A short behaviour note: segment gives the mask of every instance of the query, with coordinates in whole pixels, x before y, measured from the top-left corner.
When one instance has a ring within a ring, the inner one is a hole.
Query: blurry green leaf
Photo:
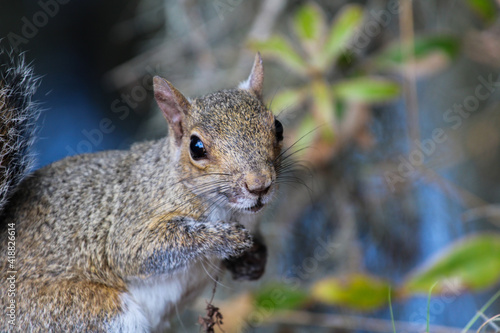
[[[278,93],[272,98],[270,107],[272,108],[274,114],[278,114],[283,111],[287,111],[295,108],[304,102],[304,101],[307,96],[307,92],[303,89],[287,89],[289,90],[284,90]]]
[[[327,83],[322,81],[316,80],[311,83],[311,93],[313,100],[313,106],[314,110],[315,118],[322,122],[317,125],[327,125],[321,127],[321,132],[323,139],[329,142],[333,142],[334,137],[333,136],[337,121],[336,120],[335,106],[332,94],[329,90]]]
[[[338,119],[342,120],[348,108],[347,104],[346,106],[346,101],[340,99],[336,99],[335,104],[335,111],[337,119]]]
[[[297,12],[294,18],[294,27],[296,31],[298,36],[302,39],[309,40],[315,40],[319,39],[324,22],[324,18],[320,8],[316,5],[310,3],[301,7]]]
[[[310,147],[313,142],[314,142],[316,135],[315,131],[318,127],[314,118],[311,113],[307,113],[303,118],[298,126],[297,132],[295,140],[300,140],[300,147]],[[303,149],[299,154],[299,156],[305,152]]]
[[[355,5],[345,5],[335,19],[333,23],[324,47],[324,52],[321,53],[320,58],[321,68],[326,69],[330,68],[338,57],[349,48],[349,42],[356,33],[362,21],[363,15],[363,11],[362,7]]]
[[[493,22],[497,14],[497,11],[496,6],[493,0],[466,0],[467,4],[483,19],[487,21],[488,22]]]
[[[299,289],[288,286],[290,285],[274,283],[266,286],[256,292],[255,297],[256,306],[259,308],[265,309],[266,311],[273,310],[295,309],[305,304],[310,298],[307,293]]]
[[[422,37],[415,39],[414,48],[414,55],[416,60],[419,60],[431,55],[436,52],[441,52],[451,59],[455,58],[459,54],[460,46],[458,39],[450,36],[431,36],[429,37]],[[404,50],[404,45],[398,42],[390,45],[387,49],[377,56],[376,63],[381,66],[392,65],[400,65],[406,63],[408,60],[408,56]]]
[[[326,304],[347,307],[359,310],[370,310],[381,307],[386,304],[388,300],[387,296],[389,291],[390,286],[387,282],[371,276],[362,274],[352,274],[341,277],[332,277],[316,282],[312,287],[312,293],[313,299]]]
[[[439,282],[434,289],[437,293],[450,290],[456,292],[465,288],[474,290],[489,287],[500,280],[500,234],[481,234],[474,236],[468,237],[451,245],[449,248],[441,253],[411,276],[403,286],[404,292],[414,293],[427,292],[435,282]]]
[[[385,79],[372,77],[361,77],[359,78],[349,79],[341,81],[332,86],[333,93],[337,98],[352,101],[357,101],[370,103],[387,101],[396,98],[400,93],[400,85],[393,81]]]
[[[259,51],[265,56],[270,56],[282,61],[297,73],[302,74],[306,73],[306,64],[304,60],[295,51],[288,42],[287,40],[280,36],[275,35],[268,39],[264,41],[253,40],[249,42],[249,46],[255,51]]]

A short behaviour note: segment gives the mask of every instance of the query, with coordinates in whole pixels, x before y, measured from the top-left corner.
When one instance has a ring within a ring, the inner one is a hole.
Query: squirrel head
[[[190,101],[186,98],[169,82],[159,77],[154,78],[155,98],[169,124],[169,135],[181,168],[183,182],[198,196],[206,198],[211,206],[223,206],[239,211],[251,213],[259,211],[264,205],[270,201],[276,189],[276,170],[279,166],[280,155],[283,137],[283,126],[266,107],[262,101],[263,69],[261,56],[257,54],[249,77],[235,89],[219,91]]]

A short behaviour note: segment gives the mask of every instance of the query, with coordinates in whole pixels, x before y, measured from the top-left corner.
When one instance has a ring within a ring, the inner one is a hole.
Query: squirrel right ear
[[[168,81],[158,76],[153,77],[154,90],[154,94],[158,105],[162,111],[170,126],[177,144],[180,144],[183,134],[182,122],[185,115],[188,113],[191,106],[188,100]]]
[[[262,59],[259,52],[257,52],[254,61],[252,69],[250,74],[247,80],[243,82],[241,82],[238,88],[241,89],[247,90],[251,92],[256,95],[260,99],[262,99],[262,94],[264,74],[263,69]]]

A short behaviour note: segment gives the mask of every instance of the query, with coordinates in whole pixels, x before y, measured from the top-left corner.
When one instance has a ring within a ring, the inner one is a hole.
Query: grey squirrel
[[[154,78],[154,96],[169,125],[168,135],[160,140],[134,144],[129,150],[102,152],[68,157],[27,175],[32,163],[29,152],[38,113],[36,105],[31,101],[36,85],[32,72],[22,59],[3,51],[0,70],[1,178],[0,204],[2,208],[0,220],[1,280],[8,281],[0,291],[0,306],[5,311],[0,322],[0,332],[161,332],[168,329],[170,317],[199,294],[205,286],[225,265],[236,278],[257,279],[264,271],[266,247],[251,235],[256,215],[275,196],[280,167],[283,127],[262,102],[263,67],[260,55],[256,55],[250,76],[235,89],[219,91],[196,99],[187,99],[169,82],[159,77]]]

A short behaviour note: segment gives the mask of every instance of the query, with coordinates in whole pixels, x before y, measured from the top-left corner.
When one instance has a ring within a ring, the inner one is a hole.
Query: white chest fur
[[[130,282],[128,292],[122,295],[123,306],[125,310],[120,321],[125,326],[139,327],[135,322],[143,322],[148,326],[137,332],[162,332],[169,327],[169,319],[182,311],[184,306],[198,296],[209,282],[222,272],[220,265],[220,260],[212,259],[202,262],[198,262],[170,276],[158,276],[143,280]]]

